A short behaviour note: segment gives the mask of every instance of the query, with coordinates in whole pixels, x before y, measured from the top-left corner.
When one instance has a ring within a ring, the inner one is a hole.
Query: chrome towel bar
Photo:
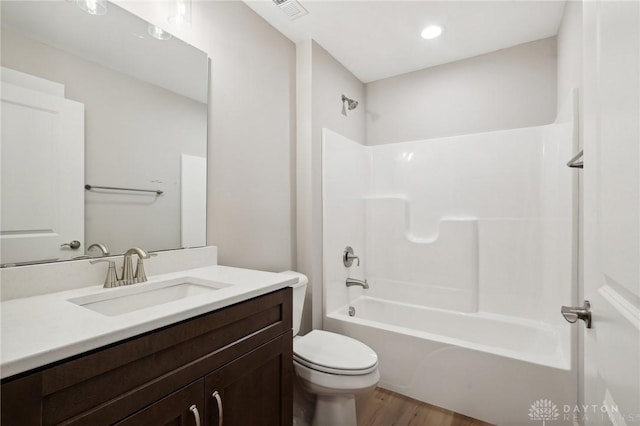
[[[84,187],[88,190],[97,189],[117,190],[121,191],[125,191],[144,192],[154,193],[157,195],[163,194],[163,191],[159,190],[135,189],[133,188],[109,187],[107,186],[98,186],[86,184]]]
[[[571,168],[583,168],[583,150],[579,150],[581,151],[577,154],[567,162],[567,166]]]

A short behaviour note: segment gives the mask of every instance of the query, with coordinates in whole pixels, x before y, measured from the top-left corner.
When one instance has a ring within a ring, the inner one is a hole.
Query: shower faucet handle
[[[585,321],[586,328],[591,328],[592,322],[591,306],[589,301],[585,300],[582,307],[577,307],[561,306],[561,313],[567,322],[571,323],[575,323],[579,319]]]
[[[357,266],[361,265],[360,264],[360,260],[358,256],[354,255],[353,247],[347,246],[344,251],[343,256],[343,263],[345,267],[351,267],[353,263],[353,260],[357,260]]]

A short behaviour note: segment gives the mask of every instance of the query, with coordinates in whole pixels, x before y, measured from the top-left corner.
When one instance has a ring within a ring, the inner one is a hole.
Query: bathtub
[[[545,323],[512,317],[485,313],[464,313],[397,302],[361,295],[348,305],[326,315],[324,329],[354,337],[372,347],[378,353],[381,378],[379,386],[413,398],[497,425],[513,426],[538,424],[530,410],[537,401],[548,400],[557,407],[557,416],[552,424],[573,424],[568,414],[564,414],[564,408],[575,406],[577,380],[572,363],[571,341],[574,337],[569,327],[555,327]],[[355,316],[349,316],[349,307],[355,308]]]

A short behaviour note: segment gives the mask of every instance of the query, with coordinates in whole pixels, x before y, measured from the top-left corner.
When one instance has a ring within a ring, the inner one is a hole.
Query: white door
[[[591,301],[593,324],[591,329],[584,328],[584,359],[583,406],[576,411],[577,419],[587,425],[640,425],[640,149],[640,3],[636,1],[598,1],[584,1],[583,17],[584,27],[584,186],[584,299]]]
[[[2,82],[1,93],[1,173],[0,260],[2,264],[46,259],[69,258],[84,253],[84,105],[63,97]],[[73,249],[62,244],[79,241],[82,248]]]

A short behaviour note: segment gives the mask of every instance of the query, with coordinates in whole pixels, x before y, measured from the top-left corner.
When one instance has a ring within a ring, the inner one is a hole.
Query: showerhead
[[[349,110],[354,110],[358,105],[358,101],[348,98],[344,95],[342,95],[342,100],[343,104],[346,100],[347,103],[347,106]]]

